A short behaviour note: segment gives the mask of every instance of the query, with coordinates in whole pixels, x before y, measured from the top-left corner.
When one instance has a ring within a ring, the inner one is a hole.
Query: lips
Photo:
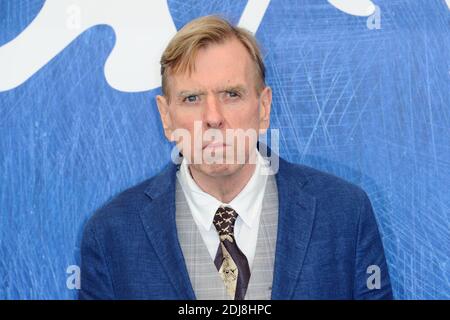
[[[228,145],[222,142],[218,141],[213,141],[208,143],[203,146],[203,150],[208,149],[219,149],[227,147]]]

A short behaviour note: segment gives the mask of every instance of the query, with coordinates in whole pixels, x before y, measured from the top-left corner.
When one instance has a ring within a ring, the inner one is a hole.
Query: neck
[[[228,175],[214,176],[207,175],[195,169],[191,166],[188,167],[192,177],[197,184],[203,191],[208,193],[223,203],[229,203],[241,192],[252,176],[256,167],[255,161],[250,163],[246,163],[233,173]]]

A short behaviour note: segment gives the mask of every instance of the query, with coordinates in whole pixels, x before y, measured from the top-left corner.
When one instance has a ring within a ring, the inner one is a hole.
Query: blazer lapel
[[[165,269],[168,277],[172,285],[179,295],[179,299],[195,299],[195,294],[192,287],[185,262],[179,242],[177,234],[175,215],[175,187],[177,166],[171,163],[169,167],[151,181],[145,192],[149,196],[150,202],[140,214],[147,236],[153,247],[162,265]]]
[[[292,297],[299,278],[311,235],[315,214],[316,198],[301,190],[307,182],[307,177],[302,175],[298,168],[280,158],[279,171],[276,176],[279,202],[279,212],[276,249],[275,257],[274,276],[272,290],[272,299],[276,300],[281,299],[286,300]]]

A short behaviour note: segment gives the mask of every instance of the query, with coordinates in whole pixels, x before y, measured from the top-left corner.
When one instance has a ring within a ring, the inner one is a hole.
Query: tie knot
[[[230,207],[221,207],[223,206],[219,207],[215,214],[214,218],[213,223],[218,232],[220,236],[225,235],[230,235],[232,236],[234,232],[234,226],[236,219],[238,215],[236,211]]]

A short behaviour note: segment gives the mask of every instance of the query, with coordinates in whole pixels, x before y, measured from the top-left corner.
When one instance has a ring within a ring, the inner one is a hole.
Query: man
[[[369,199],[360,188],[333,176],[302,165],[291,164],[280,158],[278,167],[274,169],[257,142],[257,135],[269,129],[272,91],[265,83],[264,64],[255,38],[247,31],[233,26],[219,17],[207,16],[190,22],[180,30],[170,42],[161,59],[162,95],[157,97],[157,103],[166,137],[177,144],[182,160],[180,165],[170,164],[158,175],[120,194],[96,212],[85,227],[81,250],[81,299],[374,299],[389,299],[393,296],[382,245]]]

